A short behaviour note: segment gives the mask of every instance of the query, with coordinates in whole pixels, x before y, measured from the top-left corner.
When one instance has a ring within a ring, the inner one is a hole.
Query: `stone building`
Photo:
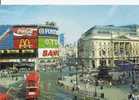
[[[108,25],[106,26],[95,26],[91,28],[82,35],[78,42],[78,58],[82,59],[80,61],[84,66],[94,69],[92,68],[97,68],[105,66],[111,68],[119,66],[120,64],[127,65],[128,63],[129,67],[132,63],[133,63],[137,65],[139,61],[139,25],[135,25],[119,26]],[[122,64],[121,63],[122,61]],[[129,64],[130,62],[130,65]]]

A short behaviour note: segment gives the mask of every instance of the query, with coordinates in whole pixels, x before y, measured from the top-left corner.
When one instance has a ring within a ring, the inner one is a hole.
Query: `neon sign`
[[[18,38],[20,39],[15,39],[14,42],[14,48],[17,49],[33,49],[37,48],[37,39],[31,38],[20,38],[22,39]]]
[[[58,48],[58,40],[56,39],[51,38],[39,37],[39,41],[38,39],[39,44],[39,48]]]
[[[48,48],[39,48],[38,51],[38,57],[41,58],[48,58],[59,57],[59,49],[54,49],[50,48],[52,49]]]
[[[19,48],[32,48],[32,47],[31,43],[29,39],[21,39],[19,43]]]
[[[58,56],[59,54],[58,50],[44,50],[42,55],[45,56],[53,56],[51,57],[55,56]]]

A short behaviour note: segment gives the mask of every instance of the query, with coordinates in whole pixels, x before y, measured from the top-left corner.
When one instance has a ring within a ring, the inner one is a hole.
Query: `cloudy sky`
[[[71,6],[55,5],[31,5],[25,6],[17,5],[19,6],[12,5],[6,6],[2,5],[1,7],[0,5],[0,24],[38,24],[43,23],[46,21],[52,21],[56,22],[56,23],[59,28],[59,33],[64,33],[65,35],[66,43],[77,41],[81,35],[82,34],[90,28],[94,26],[95,25],[124,25],[135,24],[139,24],[139,6],[120,6],[116,5],[110,6],[104,6],[86,5],[75,5]]]

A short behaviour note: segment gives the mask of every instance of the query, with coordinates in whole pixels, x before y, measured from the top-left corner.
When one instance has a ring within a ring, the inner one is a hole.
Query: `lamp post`
[[[76,74],[76,78],[75,91],[75,96],[74,100],[78,100],[77,95],[78,91],[79,93],[78,88],[78,67],[77,69],[78,65],[77,58],[75,58],[75,64]]]
[[[78,71],[77,66],[78,66],[77,61],[75,65],[76,67],[76,89],[78,86],[78,77],[77,74],[78,73],[77,69]]]

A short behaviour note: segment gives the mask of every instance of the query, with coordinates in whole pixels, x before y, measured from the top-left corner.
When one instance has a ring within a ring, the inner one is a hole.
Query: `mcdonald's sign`
[[[22,39],[18,38],[20,39],[15,39],[14,42],[14,48],[17,49],[36,49],[37,47],[37,39],[31,38],[20,38]]]

